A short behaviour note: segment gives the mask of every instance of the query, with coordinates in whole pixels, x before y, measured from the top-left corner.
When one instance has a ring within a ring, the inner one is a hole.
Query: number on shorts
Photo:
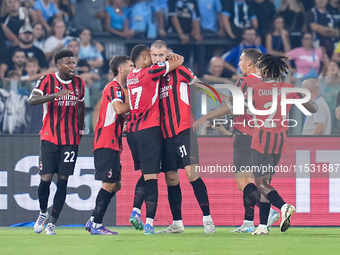
[[[68,151],[64,152],[65,155],[64,162],[74,162],[75,152],[73,151],[69,152]]]
[[[186,150],[185,145],[180,146],[179,148],[181,155],[182,158],[187,155],[187,151]]]

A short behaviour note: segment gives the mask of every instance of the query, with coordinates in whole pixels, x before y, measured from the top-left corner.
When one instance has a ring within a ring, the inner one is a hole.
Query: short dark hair
[[[110,61],[109,65],[114,77],[118,75],[118,67],[123,64],[127,62],[127,61],[131,61],[131,58],[128,56],[114,56]]]
[[[74,57],[74,53],[72,51],[68,50],[60,50],[62,51],[58,51],[54,56],[54,62],[56,66],[58,61],[59,60],[66,57]]]
[[[131,54],[131,58],[132,62],[136,65],[136,63],[139,59],[141,54],[146,50],[150,50],[149,49],[146,45],[142,44],[139,44],[137,45],[132,49]]]
[[[245,56],[251,60],[253,65],[255,65],[260,57],[262,56],[262,52],[256,48],[246,48],[248,49],[244,49],[242,53],[244,53],[244,57]]]

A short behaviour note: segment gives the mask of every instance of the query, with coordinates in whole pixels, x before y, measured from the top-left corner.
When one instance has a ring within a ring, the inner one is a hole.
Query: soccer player
[[[173,223],[161,233],[184,233],[184,226],[182,220],[181,210],[182,196],[180,187],[178,169],[185,169],[186,174],[189,181],[193,188],[194,193],[203,213],[203,224],[205,233],[212,233],[216,232],[214,224],[210,214],[210,208],[207,190],[204,182],[195,168],[199,162],[197,137],[193,132],[191,126],[193,122],[193,114],[192,116],[189,94],[189,85],[193,84],[198,87],[202,87],[197,78],[190,69],[180,66],[168,74],[160,80],[160,102],[161,126],[164,140],[163,144],[162,167],[161,171],[165,173],[165,179],[168,189],[168,196],[170,208],[173,216]],[[168,56],[167,44],[163,41],[159,40],[153,43],[151,47],[151,56],[153,64],[163,63]]]
[[[238,189],[243,193],[243,203],[245,210],[243,225],[231,232],[246,233],[250,233],[255,231],[253,220],[254,218],[254,209],[255,205],[260,205],[260,194],[256,186],[253,182],[253,171],[245,171],[246,167],[251,167],[251,148],[250,148],[253,132],[253,128],[247,124],[253,118],[249,113],[239,116],[235,116],[233,122],[234,135],[233,148],[233,163],[236,168],[234,175],[234,180],[236,181]],[[240,78],[235,85],[245,92],[251,83],[257,83],[262,81],[262,78],[259,72],[255,66],[262,54],[256,47],[243,50],[238,64],[243,75],[247,77]],[[206,121],[230,113],[228,105],[225,105],[203,116],[195,122],[194,129],[196,130]],[[278,212],[273,209],[269,216],[268,224],[268,228],[281,217]]]
[[[130,108],[129,104],[125,102],[124,88],[125,88],[128,74],[134,67],[130,57],[124,56],[114,56],[110,62],[110,69],[114,75],[114,79],[106,85],[103,91],[98,120],[96,125],[93,145],[95,168],[95,180],[102,180],[102,187],[99,191],[96,200],[96,205],[92,215],[86,224],[85,228],[93,235],[111,235],[119,233],[108,230],[102,223],[106,211],[111,199],[121,188],[121,173],[120,154],[122,151],[122,132],[124,121],[123,114],[129,112]]]
[[[130,117],[127,126],[127,140],[133,157],[135,170],[141,170],[142,176],[137,183],[135,192],[143,191],[146,207],[146,222],[144,229],[144,234],[154,234],[153,221],[156,212],[158,197],[158,187],[157,180],[160,169],[162,146],[162,132],[160,126],[159,95],[159,80],[169,72],[182,65],[184,58],[178,55],[162,63],[152,65],[151,59],[150,50],[146,45],[139,44],[132,49],[131,58],[136,68],[128,74],[127,81],[129,94],[130,110]],[[141,201],[134,201],[134,209],[130,217],[130,223],[134,225],[139,230],[143,225],[140,219],[140,208],[143,201],[143,195]]]
[[[38,193],[40,208],[40,214],[34,226],[34,231],[39,234],[43,229],[49,215],[47,209],[51,181],[54,174],[58,174],[57,189],[54,199],[51,216],[51,222],[47,224],[45,231],[47,235],[55,235],[55,225],[65,202],[68,177],[73,174],[78,152],[78,147],[81,137],[84,133],[84,117],[85,113],[84,94],[85,83],[80,77],[75,76],[75,64],[73,52],[65,49],[56,53],[54,57],[54,62],[59,72],[43,75],[37,82],[28,100],[29,105],[44,104],[43,119],[43,126],[40,133],[41,137],[40,160],[40,169],[41,181],[38,188]]]
[[[294,206],[286,203],[273,186],[269,185],[275,172],[274,168],[278,165],[282,154],[286,149],[286,133],[289,129],[282,123],[286,118],[281,111],[282,93],[282,88],[293,88],[294,85],[282,82],[280,78],[287,74],[289,70],[289,66],[285,63],[286,57],[278,57],[270,54],[266,54],[259,59],[256,65],[260,71],[263,81],[252,86],[252,99],[248,93],[249,102],[254,104],[254,108],[258,110],[266,110],[270,107],[276,106],[276,111],[270,115],[254,115],[254,129],[251,146],[251,164],[257,168],[254,172],[254,177],[258,189],[265,198],[261,197],[260,214],[260,224],[252,235],[268,235],[267,225],[267,221],[270,205],[271,204],[280,209],[282,214],[282,218],[280,226],[281,231],[284,232],[290,227],[290,219],[295,210]],[[311,112],[317,112],[317,105],[311,100],[302,105]],[[290,99],[297,98],[303,98],[302,94],[290,92],[286,97]],[[273,99],[274,89],[278,92],[276,105],[273,104]],[[287,105],[287,113],[289,112],[291,105]],[[266,170],[263,166],[267,167]]]

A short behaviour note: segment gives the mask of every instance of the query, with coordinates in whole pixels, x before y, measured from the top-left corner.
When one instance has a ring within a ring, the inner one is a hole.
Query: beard
[[[20,42],[26,45],[32,44],[33,40],[27,41],[25,41],[21,39],[19,39]]]

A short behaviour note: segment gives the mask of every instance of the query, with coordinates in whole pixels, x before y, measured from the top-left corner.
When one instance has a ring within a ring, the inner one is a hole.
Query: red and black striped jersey
[[[278,92],[276,110],[269,115],[254,115],[252,123],[254,126],[253,131],[254,129],[251,148],[256,150],[263,154],[280,154],[286,152],[286,140],[289,123],[285,121],[288,117],[282,115],[281,108],[281,88],[294,88],[295,86],[291,84],[280,82],[263,82],[253,85],[252,88],[253,97],[252,99],[255,110],[269,110],[273,105],[273,89],[277,88]],[[299,93],[290,93],[286,95],[286,99],[300,98],[304,97]],[[286,110],[288,114],[292,104],[288,104]]]
[[[243,133],[247,134],[251,136],[252,136],[253,132],[253,128],[250,126],[248,124],[251,119],[253,119],[252,115],[246,112],[244,115],[241,115],[234,117],[233,125],[233,129],[236,129]],[[262,77],[255,74],[250,74],[249,76],[240,78],[236,83],[236,87],[239,87],[242,91],[244,95],[246,95],[247,89],[247,88],[252,86],[252,85],[257,83],[262,82]]]
[[[191,109],[189,93],[189,85],[194,84],[197,78],[190,69],[183,66],[180,66],[171,72],[167,74],[164,78],[161,78],[160,87],[160,103],[161,125],[162,130],[164,138],[170,138],[191,127],[194,120]]]
[[[74,76],[72,80],[65,81],[60,78],[57,71],[57,73],[47,74],[43,76],[38,80],[34,89],[37,92],[43,95],[53,94],[67,88],[75,93],[73,94],[66,95],[61,98],[56,98],[52,101],[47,102],[43,104],[43,126],[40,132],[41,140],[45,140],[58,145],[72,145],[79,144],[80,140],[78,117],[78,102],[84,101],[84,93],[85,85],[83,80],[79,76]]]
[[[109,148],[117,151],[122,150],[122,133],[124,122],[123,114],[116,114],[113,105],[114,102],[117,101],[124,103],[125,99],[124,90],[123,86],[120,84],[118,80],[115,79],[108,83],[105,87],[102,94],[102,100],[101,104],[98,118],[95,130],[93,146],[93,150],[104,148]]]
[[[169,62],[160,63],[147,68],[138,69],[138,70],[135,69],[130,72],[127,77],[127,82],[129,95],[130,109],[130,114],[129,119],[127,125],[127,132],[134,132],[160,125],[159,98],[159,86],[160,78],[168,73],[169,69]]]

